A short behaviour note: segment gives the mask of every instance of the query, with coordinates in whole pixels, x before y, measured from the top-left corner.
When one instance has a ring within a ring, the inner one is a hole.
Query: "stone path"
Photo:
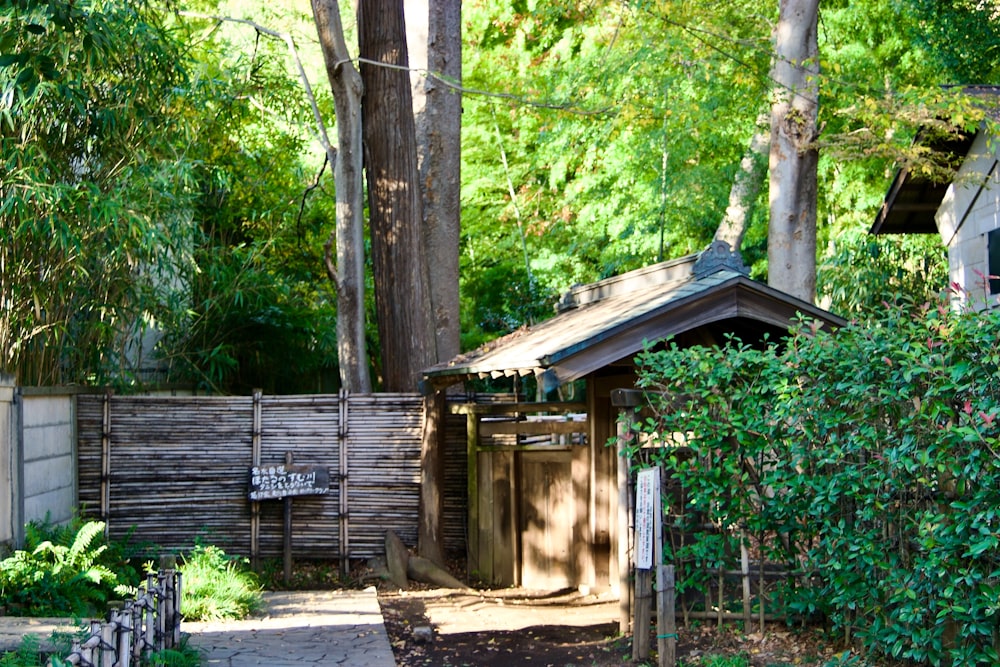
[[[304,665],[343,665],[353,667],[395,667],[395,662],[374,587],[361,591],[284,592],[264,594],[267,610],[264,616],[246,621],[205,623],[184,622],[181,630],[190,636],[189,643],[204,653],[203,665],[215,667],[241,667],[261,665],[272,667],[292,667]]]

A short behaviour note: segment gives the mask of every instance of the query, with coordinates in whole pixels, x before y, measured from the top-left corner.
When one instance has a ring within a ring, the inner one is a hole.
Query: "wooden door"
[[[531,589],[557,590],[572,586],[574,581],[572,554],[575,518],[572,476],[572,452],[565,449],[559,451],[520,451],[520,480],[519,509],[521,548],[521,586]]]

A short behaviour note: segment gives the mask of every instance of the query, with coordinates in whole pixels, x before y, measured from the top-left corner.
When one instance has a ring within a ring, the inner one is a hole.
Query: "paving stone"
[[[272,667],[299,667],[303,665],[349,665],[353,667],[396,667],[374,588],[363,591],[286,592],[265,594],[266,612],[261,617],[243,621],[225,622],[183,623],[182,631],[190,635],[189,644],[203,652],[205,665],[224,667],[247,667],[261,665]]]

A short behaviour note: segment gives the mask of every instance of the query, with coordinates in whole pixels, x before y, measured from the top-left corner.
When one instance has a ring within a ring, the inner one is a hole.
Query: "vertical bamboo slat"
[[[340,471],[339,511],[340,547],[339,559],[341,577],[346,578],[349,574],[350,547],[349,534],[349,514],[348,476],[349,470],[348,449],[349,395],[347,391],[342,389],[339,395],[339,405],[338,444]]]

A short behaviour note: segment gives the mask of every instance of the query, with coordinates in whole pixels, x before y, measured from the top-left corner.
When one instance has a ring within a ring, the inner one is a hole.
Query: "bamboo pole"
[[[261,463],[261,406],[262,390],[256,388],[253,393],[251,448],[251,466],[256,469]],[[251,501],[251,564],[253,569],[258,570],[260,553],[259,539],[260,527],[260,501]]]
[[[105,537],[108,537],[110,526],[109,516],[110,512],[110,458],[111,436],[111,401],[112,393],[109,391],[104,394],[102,409],[101,467],[100,494],[100,515],[105,524]]]
[[[285,496],[283,499],[283,574],[284,582],[286,586],[290,585],[292,576],[292,522],[293,500],[293,496]],[[286,452],[284,460],[287,467],[293,465],[294,458],[292,452]]]
[[[350,395],[347,390],[341,389],[338,395],[338,462],[340,470],[338,489],[339,503],[339,565],[341,578],[345,580],[349,577],[350,569],[349,519],[350,510],[348,490],[349,454],[348,428]]]

